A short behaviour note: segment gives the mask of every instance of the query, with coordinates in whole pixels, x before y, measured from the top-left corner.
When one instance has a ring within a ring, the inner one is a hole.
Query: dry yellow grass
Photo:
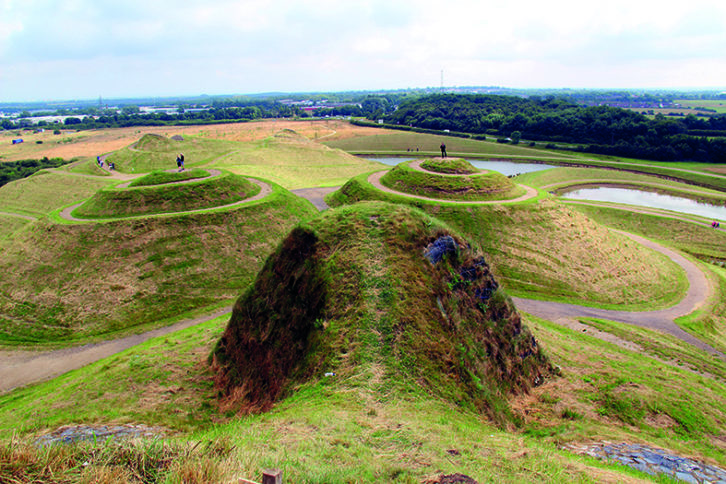
[[[112,128],[108,129],[83,131],[64,130],[60,135],[53,135],[51,128],[42,133],[34,133],[25,130],[19,135],[16,130],[0,134],[0,160],[5,161],[60,157],[68,160],[77,157],[93,157],[118,150],[137,141],[145,134],[152,133],[169,136],[180,135],[198,135],[206,138],[245,142],[264,139],[284,129],[293,130],[311,140],[323,140],[327,141],[382,133],[381,129],[355,126],[341,120],[312,120],[304,121],[282,120],[265,120],[256,122],[213,125]],[[26,142],[16,145],[12,145],[12,139],[22,137]],[[37,141],[44,142],[38,145]]]

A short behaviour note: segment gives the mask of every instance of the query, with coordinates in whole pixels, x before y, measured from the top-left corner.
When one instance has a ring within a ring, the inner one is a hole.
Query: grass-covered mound
[[[420,166],[425,170],[439,173],[450,174],[474,174],[480,171],[470,163],[464,159],[458,158],[436,158],[423,161]]]
[[[550,366],[530,332],[522,325],[518,313],[493,278],[480,252],[459,236],[418,210],[384,203],[365,203],[330,211],[295,228],[268,259],[252,287],[236,302],[230,323],[212,355],[224,406],[248,411],[265,410],[299,384],[332,371],[342,379],[353,377],[361,367],[376,365],[385,380],[420,382],[429,392],[450,399],[463,406],[485,412],[501,423],[509,413],[505,395],[523,392],[542,382]]]
[[[511,205],[477,206],[451,206],[385,193],[372,186],[364,175],[351,180],[325,200],[330,206],[338,206],[365,200],[382,200],[415,205],[451,225],[483,248],[498,280],[512,295],[598,306],[614,309],[650,310],[668,307],[677,303],[684,296],[688,286],[683,270],[668,258],[608,229],[568,206],[552,201]]]
[[[461,201],[481,201],[513,199],[524,194],[524,189],[516,185],[504,175],[494,172],[483,173],[474,175],[449,176],[426,172],[412,168],[406,163],[401,163],[384,175],[380,180],[383,185],[398,191],[428,198]]]
[[[115,163],[117,171],[128,173],[143,173],[157,170],[176,169],[176,157],[180,154],[185,154],[185,167],[199,166],[220,158],[227,153],[235,150],[240,144],[228,141],[189,136],[185,136],[183,140],[175,139],[153,134],[146,134],[132,145],[117,151],[107,157],[107,161]]]
[[[274,185],[273,193],[261,200],[233,210],[166,217],[112,221],[100,224],[55,224],[46,220],[33,223],[1,243],[0,260],[0,344],[23,344],[81,342],[102,335],[108,338],[131,328],[167,325],[167,318],[174,318],[187,312],[232,301],[253,280],[264,259],[295,224],[317,212],[310,203]]]
[[[128,187],[147,186],[160,185],[194,179],[204,178],[210,176],[209,172],[205,170],[195,168],[190,170],[180,171],[182,172],[176,171],[171,172],[158,170],[152,172],[131,182]]]
[[[134,216],[181,212],[202,209],[208,209],[241,201],[260,192],[260,186],[238,175],[226,174],[218,177],[181,184],[171,184],[124,189],[106,189],[98,191],[94,196],[73,212],[74,216],[81,218],[118,218]]]

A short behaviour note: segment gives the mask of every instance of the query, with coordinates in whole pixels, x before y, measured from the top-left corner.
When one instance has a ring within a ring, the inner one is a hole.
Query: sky
[[[0,102],[138,97],[398,89],[440,86],[442,77],[445,86],[497,86],[515,88],[655,88],[666,89],[707,88],[726,89],[726,0],[612,0],[606,1],[569,0],[529,1],[452,0],[448,1],[419,0],[0,0]]]

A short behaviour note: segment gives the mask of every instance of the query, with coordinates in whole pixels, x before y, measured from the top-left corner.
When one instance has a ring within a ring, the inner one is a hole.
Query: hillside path
[[[213,207],[184,211],[159,213],[135,216],[118,218],[88,219],[80,218],[73,216],[72,213],[75,209],[81,206],[85,201],[65,208],[58,215],[65,220],[73,222],[94,222],[98,223],[119,220],[131,220],[159,216],[182,215],[205,212],[213,210],[218,210],[231,209],[249,202],[257,201],[269,195],[272,191],[272,187],[268,184],[259,180],[251,178],[246,178],[260,187],[260,192],[253,196],[239,201],[224,205]]]
[[[139,334],[113,340],[50,351],[22,351],[0,350],[0,394],[7,392],[15,388],[56,377],[72,370],[79,368],[125,350],[142,343],[150,339],[184,329],[218,317],[230,312],[233,307],[229,306],[210,314],[182,321],[175,324]]]
[[[509,203],[516,203],[536,197],[538,193],[536,189],[523,185],[518,185],[526,190],[525,194],[517,198],[501,200],[475,201],[466,201],[439,199],[425,197],[398,191],[389,188],[383,185],[380,181],[383,176],[389,171],[387,170],[372,173],[368,178],[368,182],[378,189],[387,193],[428,201],[458,204],[477,205],[485,205]]]
[[[676,252],[668,248],[639,236],[620,231],[616,231],[649,248],[657,251],[665,255],[684,269],[689,283],[689,287],[685,297],[676,305],[663,310],[639,312],[608,310],[570,304],[513,297],[513,299],[518,309],[544,319],[556,322],[565,319],[588,318],[596,318],[626,323],[649,329],[657,330],[674,336],[690,344],[706,351],[724,358],[723,354],[704,342],[683,330],[675,324],[674,319],[690,313],[704,304],[712,294],[712,288],[703,272],[692,262]]]
[[[578,318],[596,318],[622,322],[667,333],[703,350],[726,359],[723,354],[706,343],[685,331],[675,324],[674,319],[690,313],[705,303],[712,293],[712,289],[704,273],[693,263],[681,255],[666,247],[636,235],[620,231],[616,231],[651,249],[664,254],[684,269],[689,285],[686,296],[675,306],[663,310],[642,312],[607,310],[570,304],[519,298],[513,298],[518,309],[550,321],[561,322]],[[377,188],[386,192],[418,199],[431,200],[427,198],[395,191],[381,185],[380,178],[388,171],[380,171],[369,176],[368,181]],[[468,203],[489,204],[520,201],[530,198],[529,193],[517,199],[501,201],[473,202]]]

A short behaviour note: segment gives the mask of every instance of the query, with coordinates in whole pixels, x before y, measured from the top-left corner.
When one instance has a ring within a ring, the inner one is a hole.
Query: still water
[[[530,163],[518,163],[507,161],[497,161],[487,160],[467,159],[473,166],[479,169],[495,171],[507,176],[512,176],[520,174],[544,170],[555,167],[551,165]],[[387,157],[363,156],[363,158],[373,161],[377,161],[387,165],[394,166],[400,163],[414,159],[415,158],[397,157]]]
[[[704,203],[681,197],[626,188],[606,187],[599,187],[595,188],[583,188],[562,194],[563,198],[598,201],[611,202],[655,208],[702,216],[713,220],[726,221],[726,204],[721,206]]]

